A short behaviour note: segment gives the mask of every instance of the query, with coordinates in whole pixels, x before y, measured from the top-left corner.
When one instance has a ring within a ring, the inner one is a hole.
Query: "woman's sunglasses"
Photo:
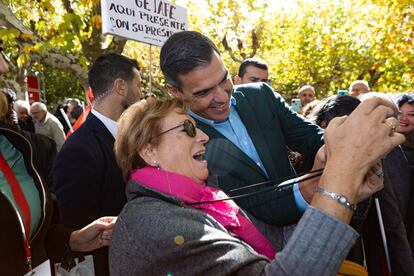
[[[196,127],[192,121],[188,119],[182,123],[177,126],[174,127],[164,131],[159,134],[155,136],[150,139],[151,140],[164,134],[175,129],[179,128],[183,126],[184,128],[184,130],[189,137],[195,137],[196,135]]]

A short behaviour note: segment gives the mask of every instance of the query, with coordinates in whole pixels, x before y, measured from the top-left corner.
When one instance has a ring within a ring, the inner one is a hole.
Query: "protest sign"
[[[161,46],[173,33],[181,31],[187,30],[188,26],[187,15],[187,9],[165,0],[101,0],[102,14],[102,26],[104,34],[111,34],[138,41],[154,45]]]

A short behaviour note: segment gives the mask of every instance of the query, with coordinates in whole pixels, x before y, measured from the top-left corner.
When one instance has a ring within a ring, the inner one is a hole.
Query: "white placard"
[[[101,0],[102,16],[102,29],[104,34],[110,34],[154,45],[161,46],[173,33],[183,31],[188,29],[187,13],[187,9],[165,0]]]

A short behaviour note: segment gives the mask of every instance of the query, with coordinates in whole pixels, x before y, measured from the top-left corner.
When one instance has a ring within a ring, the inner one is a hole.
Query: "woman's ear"
[[[155,161],[156,154],[156,150],[155,146],[149,143],[146,143],[138,152],[139,156],[148,164],[153,164],[154,159]]]

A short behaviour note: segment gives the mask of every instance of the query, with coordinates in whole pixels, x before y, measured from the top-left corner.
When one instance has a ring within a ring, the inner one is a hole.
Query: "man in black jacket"
[[[141,98],[139,65],[136,61],[121,55],[111,53],[99,57],[90,68],[89,75],[89,84],[92,89],[95,98],[92,111],[88,116],[84,124],[73,133],[64,144],[55,161],[53,173],[56,193],[62,221],[67,226],[77,228],[82,227],[102,216],[118,215],[126,202],[125,187],[121,172],[117,165],[113,150],[113,145],[115,140],[117,121],[124,110],[130,105]],[[107,248],[94,252],[95,271],[96,275],[108,275]]]

